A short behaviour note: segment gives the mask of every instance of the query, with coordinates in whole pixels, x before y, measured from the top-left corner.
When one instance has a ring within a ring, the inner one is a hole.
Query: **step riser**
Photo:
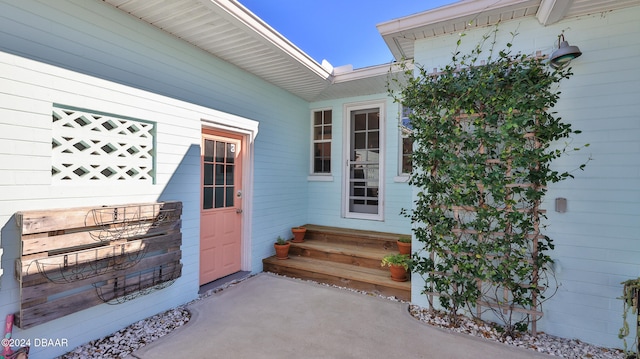
[[[369,268],[376,269],[383,271],[387,271],[389,270],[381,266],[381,259],[364,258],[355,256],[336,253],[330,253],[313,249],[301,248],[292,243],[292,245],[289,252],[290,256],[301,256],[324,260],[330,262],[334,262],[347,264]],[[394,253],[391,250],[390,253]]]
[[[399,299],[410,301],[410,292],[388,287],[382,285],[369,283],[341,277],[327,275],[319,273],[306,271],[299,269],[291,268],[275,264],[265,263],[264,270],[266,271],[301,279],[316,281],[322,283],[355,289],[386,296],[394,296]]]

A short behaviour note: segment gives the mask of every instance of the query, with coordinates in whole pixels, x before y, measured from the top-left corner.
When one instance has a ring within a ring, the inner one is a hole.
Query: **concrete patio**
[[[262,273],[196,302],[187,308],[193,313],[190,322],[183,327],[132,354],[129,358],[161,358],[165,357],[204,358],[387,358],[392,357],[415,358],[475,358],[509,358],[513,359],[536,358],[551,358],[549,356],[461,334],[449,332],[422,323],[411,317],[407,310],[407,304],[307,282]]]

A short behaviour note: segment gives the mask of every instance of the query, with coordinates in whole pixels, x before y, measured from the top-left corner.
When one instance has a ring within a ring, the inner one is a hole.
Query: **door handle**
[[[244,211],[241,209],[236,209],[236,213],[240,214],[241,213]]]

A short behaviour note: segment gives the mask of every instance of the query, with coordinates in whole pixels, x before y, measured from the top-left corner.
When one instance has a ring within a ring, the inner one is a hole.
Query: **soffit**
[[[501,22],[515,20],[527,17],[536,16],[543,25],[548,25],[567,18],[613,10],[640,5],[640,0],[601,0],[597,1],[589,0],[464,0],[431,10],[378,24],[377,28],[396,59],[412,59],[414,55],[414,40],[435,37],[446,34],[457,33],[468,29],[491,26]]]
[[[107,3],[164,31],[247,71],[308,101],[312,100],[331,83],[331,73],[235,0],[102,0]]]

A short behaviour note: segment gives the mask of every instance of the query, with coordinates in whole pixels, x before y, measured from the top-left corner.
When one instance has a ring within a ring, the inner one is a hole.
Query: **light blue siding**
[[[410,233],[410,221],[400,214],[401,209],[411,207],[411,189],[407,183],[398,182],[394,179],[398,176],[399,140],[399,105],[390,100],[385,92],[377,95],[363,96],[311,103],[311,111],[318,109],[332,109],[332,135],[331,154],[332,182],[309,180],[308,197],[308,222],[314,224],[377,231],[405,234]],[[342,213],[342,186],[345,167],[343,142],[345,134],[344,106],[350,104],[357,104],[372,101],[381,101],[385,103],[384,124],[384,139],[385,143],[384,154],[384,171],[381,175],[384,187],[384,217],[383,221],[343,218]],[[310,147],[306,152],[309,158]]]
[[[208,117],[213,109],[258,121],[261,128],[253,147],[254,162],[253,219],[250,269],[256,273],[262,270],[261,259],[274,253],[272,243],[277,236],[287,234],[292,226],[307,223],[309,104],[297,97],[99,1],[38,1],[9,0],[0,2],[0,65],[9,71],[0,71],[0,217],[3,274],[1,280],[0,315],[18,311],[20,296],[12,268],[19,251],[18,235],[12,215],[21,210],[174,200],[183,201],[183,274],[177,282],[165,290],[116,306],[102,305],[25,330],[14,329],[14,338],[65,337],[71,342],[68,348],[32,348],[32,358],[49,358],[88,341],[115,331],[135,321],[196,298],[198,287],[199,235],[200,119]],[[107,186],[98,188],[85,185],[63,188],[52,186],[50,176],[51,106],[54,102],[140,118],[158,122],[157,156],[157,184],[146,186]]]
[[[636,63],[640,52],[640,6],[627,9],[571,19],[546,27],[541,26],[535,18],[500,24],[498,47],[510,40],[509,32],[516,31],[520,34],[514,40],[514,51],[532,54],[539,50],[548,55],[557,43],[557,36],[563,32],[570,44],[579,46],[584,55],[572,62],[574,75],[560,85],[561,95],[560,101],[554,109],[563,119],[582,131],[568,147],[573,148],[589,143],[590,147],[570,154],[555,163],[554,167],[560,170],[571,170],[576,177],[550,187],[544,207],[548,210],[545,233],[555,241],[556,249],[551,254],[556,262],[556,276],[560,285],[557,295],[543,305],[545,315],[539,323],[539,329],[551,334],[619,348],[623,342],[616,337],[621,324],[622,303],[618,298],[622,292],[621,281],[640,276],[640,220],[640,120],[640,69]],[[416,61],[430,69],[448,64],[458,36],[416,41]],[[463,39],[463,51],[474,45],[486,29],[470,31]],[[567,213],[555,213],[553,200],[557,197],[568,198],[568,209]],[[422,287],[419,280],[414,275],[413,300],[426,306],[426,299],[418,294]],[[584,172],[577,170],[577,166],[591,158]]]

